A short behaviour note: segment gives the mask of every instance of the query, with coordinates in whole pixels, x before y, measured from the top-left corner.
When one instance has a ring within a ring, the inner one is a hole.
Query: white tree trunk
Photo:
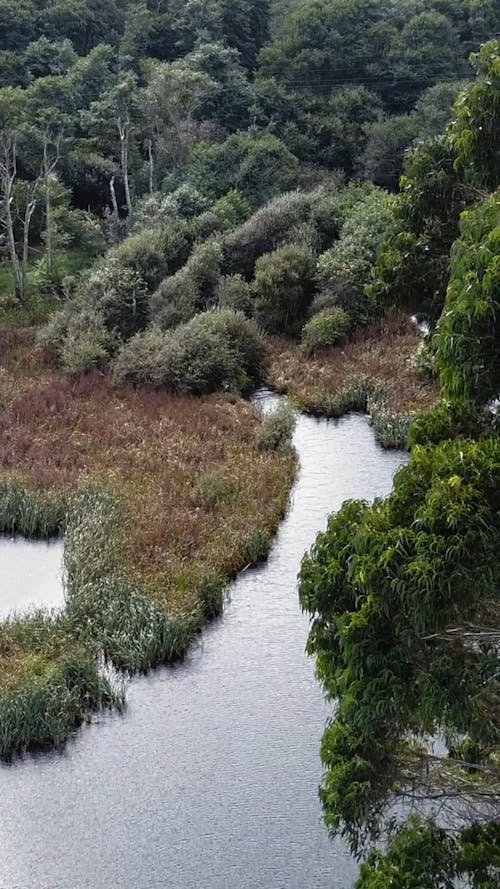
[[[148,139],[148,148],[149,170],[149,191],[152,195],[154,191],[154,175],[155,171],[154,169],[154,165],[153,144],[152,139]]]
[[[24,302],[25,292],[19,259],[17,254],[14,231],[14,225],[12,213],[13,189],[17,174],[17,147],[14,139],[7,139],[2,146],[0,161],[0,178],[5,218],[4,222],[8,244],[15,296],[20,302]]]
[[[117,123],[119,132],[121,153],[121,169],[124,186],[128,220],[130,222],[132,215],[132,205],[130,188],[128,154],[129,150],[130,120],[127,115],[127,117],[124,122],[120,118]]]

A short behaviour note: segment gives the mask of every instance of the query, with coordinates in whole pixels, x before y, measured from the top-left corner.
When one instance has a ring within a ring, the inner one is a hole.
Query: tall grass
[[[28,659],[23,684],[0,691],[0,758],[9,760],[15,752],[46,747],[61,746],[73,731],[94,712],[104,707],[122,707],[123,696],[112,687],[108,679],[101,675],[95,660],[82,651],[65,656],[54,662]]]
[[[0,625],[0,656],[1,670],[0,693],[0,758],[9,759],[16,752],[50,746],[61,746],[74,729],[101,707],[121,707],[123,703],[123,692],[100,673],[96,647],[77,645],[69,620],[63,612],[45,613],[40,609],[23,616],[14,615]]]
[[[296,464],[285,433],[264,445],[262,424],[251,405],[230,395],[196,399],[128,388],[116,391],[100,375],[91,374],[75,381],[64,380],[39,363],[27,338],[21,338],[6,336],[7,349],[0,353],[0,406],[0,532],[38,538],[64,533],[66,605],[61,614],[17,617],[0,625],[0,718],[3,728],[0,755],[50,743],[57,745],[99,706],[122,705],[123,693],[104,680],[98,668],[104,660],[124,671],[142,671],[183,656],[202,623],[222,611],[226,584],[242,568],[267,556],[272,537],[285,510]],[[69,683],[68,662],[81,664],[81,681]]]
[[[20,478],[14,476],[0,478],[0,533],[16,534],[29,538],[42,538],[46,539],[58,535],[63,528],[65,512],[65,498],[61,493],[31,490]]]
[[[330,349],[317,356],[307,356],[284,340],[274,340],[270,370],[270,383],[279,391],[289,393],[303,410],[317,416],[340,417],[351,411],[359,411],[367,413],[379,443],[386,448],[408,448],[410,428],[414,418],[434,406],[438,399],[438,389],[435,379],[423,377],[415,371],[413,356],[420,343],[420,337],[414,326],[406,318],[392,318],[359,335],[343,346]]]

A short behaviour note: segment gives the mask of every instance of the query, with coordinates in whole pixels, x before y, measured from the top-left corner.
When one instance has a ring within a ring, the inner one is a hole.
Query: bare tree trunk
[[[109,185],[110,189],[112,208],[112,212],[113,218],[117,226],[119,223],[119,210],[116,196],[115,183],[115,178],[114,174],[111,178]]]
[[[154,191],[154,163],[153,146],[152,139],[148,139],[148,148],[149,170],[149,191],[152,195]]]
[[[46,226],[46,235],[45,239],[46,245],[46,251],[47,269],[50,274],[52,266],[52,213],[50,193],[50,184],[48,176],[45,181],[45,204]]]
[[[37,179],[33,184],[28,185],[27,190],[25,215],[23,221],[23,248],[21,268],[22,291],[26,294],[27,275],[27,271],[29,256],[29,237],[31,222],[37,203],[37,191],[41,179]]]
[[[45,190],[45,197],[46,229],[45,235],[46,241],[46,250],[47,268],[50,273],[52,266],[52,210],[50,190],[50,179],[55,170],[60,159],[60,150],[62,138],[62,131],[52,140],[50,132],[47,129],[43,135],[43,161],[42,165]],[[52,142],[54,146],[54,155],[49,155],[49,144]]]
[[[130,189],[128,162],[129,139],[130,133],[130,120],[128,116],[123,122],[120,118],[117,123],[119,132],[121,152],[121,169],[124,186],[128,220],[130,222],[132,215],[132,205]]]
[[[23,283],[20,264],[16,248],[12,212],[13,190],[17,174],[17,147],[14,139],[8,139],[3,145],[0,160],[0,177],[5,216],[4,222],[9,250],[15,297],[22,303],[25,298],[25,289]]]

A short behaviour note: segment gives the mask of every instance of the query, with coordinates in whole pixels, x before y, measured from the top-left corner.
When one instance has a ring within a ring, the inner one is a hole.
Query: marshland
[[[3,837],[0,884],[13,889],[178,886],[253,888],[440,889],[445,886],[496,889],[499,873],[498,530],[498,363],[500,180],[500,11],[492,0],[444,6],[434,0],[319,0],[212,0],[184,4],[130,0],[0,0],[0,828]]]

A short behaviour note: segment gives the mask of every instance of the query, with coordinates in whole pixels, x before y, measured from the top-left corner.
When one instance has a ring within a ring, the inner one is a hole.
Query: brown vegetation
[[[411,362],[421,338],[414,324],[403,318],[392,318],[358,335],[341,347],[329,349],[310,357],[288,340],[277,338],[272,341],[269,381],[278,391],[289,393],[304,410],[321,414],[323,405],[330,403],[332,398],[337,398],[356,381],[365,380],[384,390],[384,410],[394,416],[413,416],[428,410],[437,402],[438,388],[435,379],[417,374]]]
[[[193,593],[201,579],[214,573],[225,580],[241,567],[245,549],[256,531],[272,534],[285,508],[295,465],[292,456],[259,450],[261,423],[252,406],[237,398],[221,395],[204,398],[178,397],[131,387],[115,390],[106,378],[96,373],[72,382],[45,368],[28,375],[25,367],[36,364],[28,333],[0,331],[2,354],[0,369],[0,477],[14,473],[38,490],[74,491],[84,480],[91,479],[102,489],[112,489],[127,506],[127,573],[171,609],[194,608]]]

